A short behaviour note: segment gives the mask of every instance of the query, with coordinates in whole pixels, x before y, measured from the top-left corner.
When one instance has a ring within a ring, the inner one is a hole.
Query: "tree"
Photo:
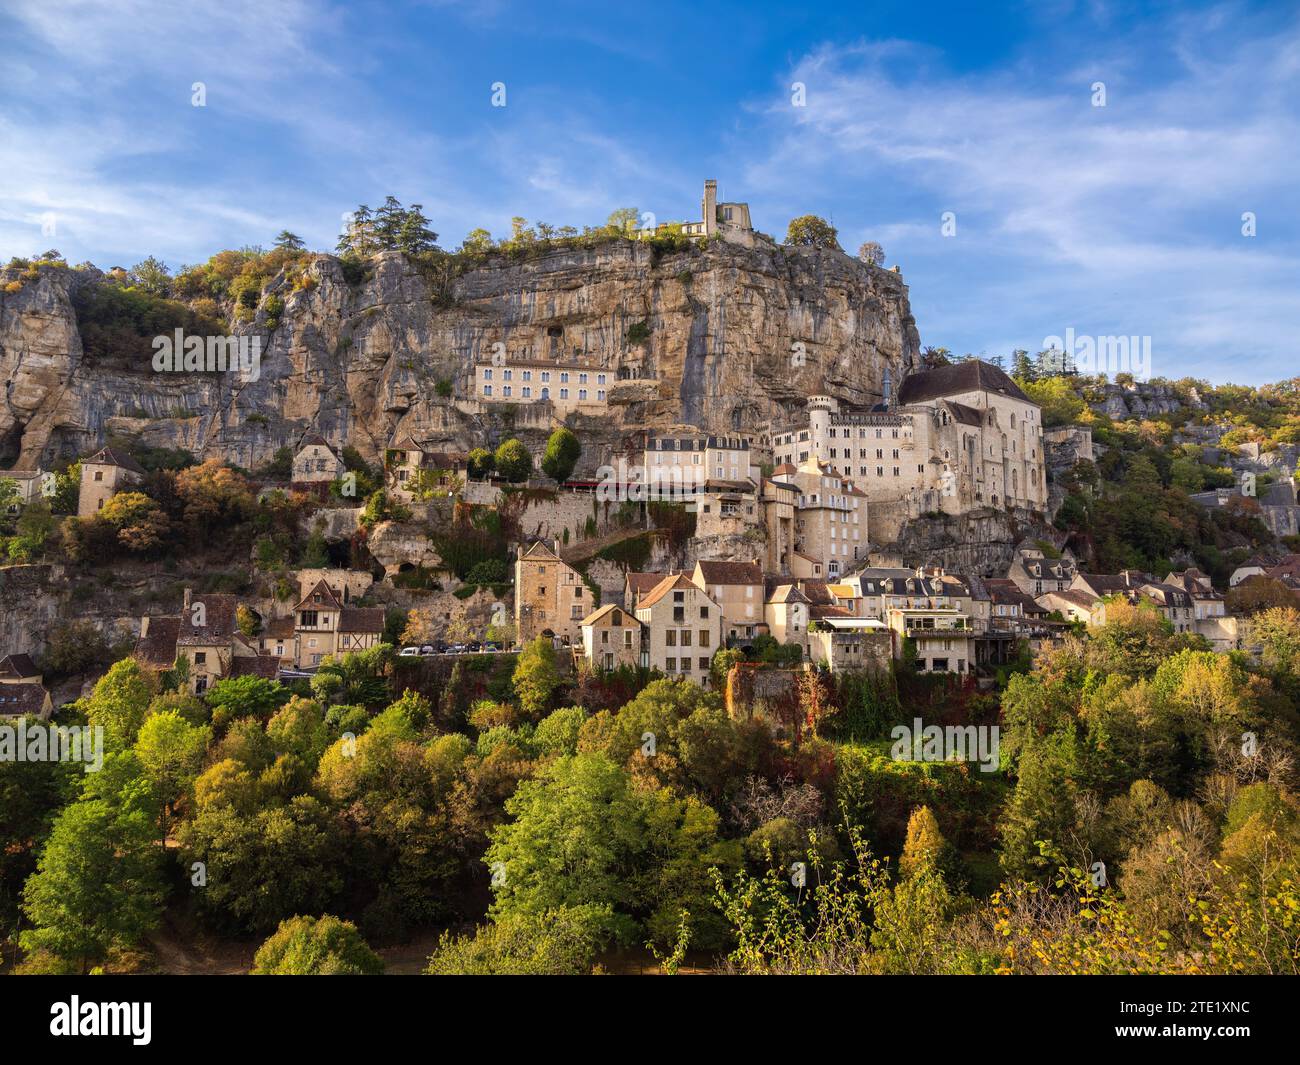
[[[485,862],[501,871],[491,912],[496,920],[515,914],[541,915],[574,906],[608,906],[613,913],[610,930],[622,942],[630,942],[642,928],[659,943],[675,941],[684,909],[689,912],[697,936],[692,941],[703,948],[721,943],[714,930],[709,866],[735,868],[740,857],[738,844],[717,844],[718,815],[693,798],[679,799],[666,789],[637,789],[628,772],[599,753],[560,757],[540,772],[536,779],[523,781],[505,806],[512,820],[493,829]]]
[[[533,471],[532,458],[526,447],[518,439],[512,438],[502,443],[497,449],[494,456],[494,464],[499,475],[508,482],[515,483],[526,481]]]
[[[1279,609],[1295,609],[1300,603],[1300,595],[1279,580],[1258,574],[1247,578],[1227,591],[1225,606],[1230,613],[1252,615],[1262,612],[1272,612]]]
[[[158,920],[165,891],[160,869],[161,854],[153,844],[157,805],[132,756],[110,755],[95,784],[103,792],[72,803],[59,814],[34,874],[24,887],[24,911],[34,927],[20,934],[20,945],[27,952],[46,951],[86,973],[90,962],[104,957],[113,949],[135,944]]]
[[[785,241],[786,245],[813,247],[840,250],[837,229],[821,218],[814,215],[803,215],[790,221]]]
[[[256,952],[250,975],[381,975],[384,968],[382,960],[373,952],[352,923],[329,915],[318,918],[299,916],[282,921],[277,930]]]
[[[1038,844],[1044,843],[1062,847],[1071,842],[1076,820],[1075,789],[1067,776],[1065,761],[1047,739],[1033,744],[1021,756],[1017,783],[1000,827],[1002,839],[1001,866],[1009,876],[1031,879],[1044,877],[1047,865]]]
[[[485,479],[491,475],[495,468],[495,459],[492,452],[484,448],[475,448],[468,453],[467,472],[470,478]]]
[[[610,214],[607,220],[607,228],[620,234],[630,235],[635,231],[640,215],[639,209],[635,207],[626,207],[616,209]]]
[[[166,297],[171,293],[172,281],[169,268],[155,257],[151,256],[142,262],[135,265],[131,271],[132,279],[137,286],[153,296]]]
[[[472,936],[454,936],[450,933],[443,934],[426,970],[429,975],[582,975],[590,972],[593,960],[608,942],[612,913],[608,906],[584,905],[560,908],[539,914],[515,913],[504,915],[475,931]]]
[[[86,704],[87,717],[92,726],[103,726],[109,746],[131,746],[145,720],[151,699],[155,693],[155,685],[134,658],[127,658],[113,664],[108,671],[96,684]]]
[[[138,554],[144,554],[155,550],[166,542],[170,523],[158,504],[149,496],[139,492],[119,492],[108,499],[98,513],[97,518],[110,524],[116,529],[118,542],[124,547]]]
[[[899,871],[902,877],[911,878],[927,870],[938,870],[943,856],[945,842],[933,813],[928,806],[920,806],[914,810],[909,819],[906,841],[899,863]]]
[[[538,637],[526,646],[518,657],[512,680],[522,710],[529,719],[538,720],[549,708],[551,697],[560,680],[554,647],[551,640],[545,637]]]
[[[279,682],[249,675],[225,678],[214,683],[204,694],[204,699],[213,709],[213,723],[221,726],[241,718],[250,717],[265,721],[288,699],[289,693]]]
[[[178,834],[186,867],[196,861],[204,863],[209,881],[198,899],[203,913],[229,930],[259,931],[274,928],[279,922],[298,913],[320,911],[333,903],[342,884],[343,837],[333,815],[314,797],[299,794],[284,804],[247,810],[216,799],[201,777],[195,792],[202,791],[208,801],[196,800],[198,810],[194,819],[183,823]]]
[[[876,241],[867,241],[860,245],[858,256],[861,261],[868,264],[878,266],[883,264],[885,257],[884,248]]]
[[[274,240],[274,247],[278,249],[294,252],[300,252],[305,250],[305,243],[295,234],[287,230],[281,230]]]
[[[575,434],[565,427],[559,427],[550,435],[541,465],[543,472],[557,482],[567,481],[583,451],[581,445]]]
[[[202,767],[211,733],[207,726],[196,726],[187,722],[178,711],[173,710],[150,715],[140,729],[135,745],[135,752],[146,775],[153,785],[160,804],[162,839],[166,839],[166,819],[169,809],[189,793]]]

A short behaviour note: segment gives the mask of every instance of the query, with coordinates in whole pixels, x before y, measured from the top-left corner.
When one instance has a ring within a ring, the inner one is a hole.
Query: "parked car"
[[[420,654],[420,648],[412,646],[408,646],[401,649],[398,656],[415,656]]]
[[[438,640],[433,643],[434,652],[438,654],[443,654],[447,652],[449,646],[447,642],[442,640]]]
[[[420,650],[421,655],[431,655],[435,653],[434,649],[432,645],[424,645]]]
[[[498,652],[503,649],[499,643],[493,641],[489,641],[483,644],[483,650],[486,652]]]
[[[481,652],[482,646],[478,641],[472,641],[466,645],[467,652],[476,653]]]

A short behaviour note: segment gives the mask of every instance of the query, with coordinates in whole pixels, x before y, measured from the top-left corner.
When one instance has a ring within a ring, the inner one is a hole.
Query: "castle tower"
[[[706,236],[712,236],[717,230],[717,184],[716,179],[706,179],[704,186],[704,192],[702,202],[702,217]]]
[[[806,403],[809,416],[812,452],[820,458],[825,453],[826,443],[829,439],[829,431],[831,416],[838,411],[839,403],[834,397],[826,395],[811,395]]]
[[[891,410],[892,404],[892,377],[890,367],[886,365],[883,376],[882,389],[882,405],[885,411]]]

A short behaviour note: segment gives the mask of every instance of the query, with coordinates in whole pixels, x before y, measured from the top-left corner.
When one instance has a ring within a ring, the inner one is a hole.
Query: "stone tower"
[[[717,230],[717,184],[716,179],[706,179],[704,186],[704,192],[702,202],[702,217],[706,236],[712,236]]]

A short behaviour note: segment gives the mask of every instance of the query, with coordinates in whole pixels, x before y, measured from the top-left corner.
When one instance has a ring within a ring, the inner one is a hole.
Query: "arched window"
[[[550,396],[550,392],[548,387],[543,387],[541,391],[541,398],[544,400],[549,400]]]

